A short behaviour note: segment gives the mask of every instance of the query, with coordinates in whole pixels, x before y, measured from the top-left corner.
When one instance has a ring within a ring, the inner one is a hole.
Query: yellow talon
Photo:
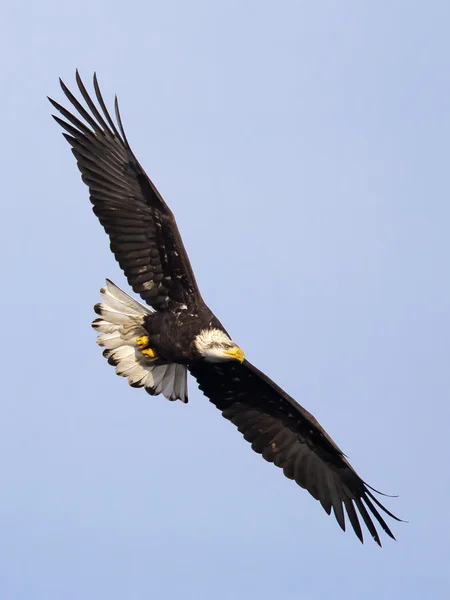
[[[137,338],[136,337],[136,341],[137,345],[141,351],[147,348],[149,344],[149,340],[148,336],[142,336]]]
[[[154,350],[153,349],[149,347],[150,341],[148,336],[142,336],[137,338],[136,339],[136,343],[141,352],[145,357],[150,358],[155,358],[156,354]]]
[[[148,348],[141,350],[141,352],[145,357],[151,358],[155,358],[156,356],[156,354],[154,350],[150,348]]]

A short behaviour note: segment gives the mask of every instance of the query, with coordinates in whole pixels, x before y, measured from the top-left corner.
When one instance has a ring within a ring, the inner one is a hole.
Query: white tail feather
[[[103,354],[110,364],[114,365],[118,375],[128,378],[129,384],[134,387],[144,387],[147,392],[152,395],[163,394],[169,401],[178,399],[187,403],[187,369],[182,365],[173,363],[161,364],[158,360],[145,357],[139,349],[135,339],[148,334],[143,325],[145,318],[153,311],[124,292],[108,279],[105,288],[100,289],[102,303],[96,305],[95,310],[100,317],[91,324],[98,333],[97,342],[100,346],[105,348]]]
[[[118,307],[116,310],[123,311],[124,306],[130,308],[132,313],[140,314],[145,316],[154,311],[143,304],[137,301],[123,291],[111,281],[107,278],[106,283],[106,288],[101,288],[101,294],[110,299],[107,303],[114,308],[114,306],[110,303],[111,299],[115,300]]]

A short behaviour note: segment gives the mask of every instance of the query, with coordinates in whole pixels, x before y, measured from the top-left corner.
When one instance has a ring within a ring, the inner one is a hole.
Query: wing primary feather
[[[376,503],[376,505],[388,515],[392,518],[399,522],[406,522],[396,516],[383,506],[375,496],[368,490],[366,490],[367,495]]]
[[[70,91],[62,80],[60,78],[60,84],[62,89],[64,93],[68,99],[81,115],[97,134],[103,133],[99,125],[91,116],[87,111]]]
[[[349,519],[354,531],[358,538],[362,544],[364,541],[363,536],[361,528],[356,511],[350,498],[345,498],[343,500]]]
[[[75,142],[77,140],[70,135],[66,133],[61,134],[72,147]]]
[[[117,138],[121,139],[121,136],[115,124],[110,115],[102,96],[98,82],[96,73],[94,73],[93,79],[93,83],[96,96],[102,110],[106,119],[113,131]],[[126,145],[129,149],[129,146],[127,142]]]
[[[356,498],[354,501],[365,524],[369,532],[376,543],[381,547],[381,542],[377,531],[370,516],[360,498]]]
[[[129,148],[129,144],[123,126],[119,108],[118,99],[117,95],[116,94],[114,103],[115,111],[116,116],[120,131],[123,137],[123,139],[127,147]]]
[[[52,99],[48,97],[48,99],[55,108],[69,121],[91,140],[95,140],[95,137],[90,129],[81,121],[61,105]]]
[[[365,503],[366,503],[373,515],[376,519],[382,528],[388,536],[395,540],[396,539],[389,527],[386,523],[382,517],[373,505],[369,498],[368,499],[366,495],[362,498]]]
[[[76,72],[76,81],[80,91],[85,101],[100,125],[104,129],[105,133],[108,133],[111,137],[115,137],[113,133],[105,121],[92,100],[87,91],[84,85],[77,69]]]
[[[77,132],[77,138],[80,137],[79,133],[83,133],[96,150],[104,151],[104,147],[100,140],[101,138],[96,137],[92,130],[87,127],[86,124],[81,121],[61,105],[49,97],[47,98],[55,108],[70,122],[81,131]],[[114,157],[119,164],[123,163],[124,158],[123,151],[124,144],[120,136],[117,138],[118,146],[113,144],[108,146],[109,155]],[[56,115],[51,115],[56,119]]]
[[[382,496],[392,498],[398,498],[398,495],[392,495],[384,493],[376,489],[368,484],[364,481],[363,480],[364,485],[371,490],[376,493]]]
[[[65,130],[69,133],[74,136],[79,136],[80,131],[62,119],[55,115],[52,115],[53,119]]]

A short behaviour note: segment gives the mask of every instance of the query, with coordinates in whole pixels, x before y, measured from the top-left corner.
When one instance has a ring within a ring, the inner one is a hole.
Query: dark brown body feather
[[[198,307],[197,313],[193,314],[187,310],[174,313],[167,311],[158,311],[148,316],[145,321],[144,326],[148,333],[152,348],[156,351],[156,354],[168,363],[177,362],[181,364],[189,365],[201,359],[200,358],[193,342],[196,336],[204,329],[216,328],[224,330],[220,323],[207,306],[203,305]]]

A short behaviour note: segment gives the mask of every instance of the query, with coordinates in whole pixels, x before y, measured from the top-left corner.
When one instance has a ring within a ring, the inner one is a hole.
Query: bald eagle
[[[65,131],[64,136],[71,146],[84,182],[88,186],[93,210],[110,238],[110,246],[131,287],[145,303],[138,302],[108,280],[101,290],[101,302],[94,307],[98,317],[91,323],[98,333],[97,342],[104,349],[103,354],[119,375],[127,378],[130,386],[143,388],[151,395],[161,394],[170,400],[188,401],[187,372],[197,380],[200,389],[228,420],[234,424],[255,451],[284,471],[284,475],[309,492],[329,514],[333,511],[338,524],[345,532],[345,512],[357,537],[363,542],[360,517],[377,544],[381,545],[374,519],[389,537],[395,539],[380,510],[396,520],[401,521],[384,507],[375,495],[379,493],[360,478],[338,446],[312,415],[244,357],[244,353],[203,300],[173,214],[133,153],[124,131],[116,97],[115,122],[106,108],[95,74],[92,81],[98,105],[92,100],[77,71],[76,80],[85,106],[60,82],[64,94],[78,113],[78,117],[53,100],[48,99],[66,120],[52,116]]]

